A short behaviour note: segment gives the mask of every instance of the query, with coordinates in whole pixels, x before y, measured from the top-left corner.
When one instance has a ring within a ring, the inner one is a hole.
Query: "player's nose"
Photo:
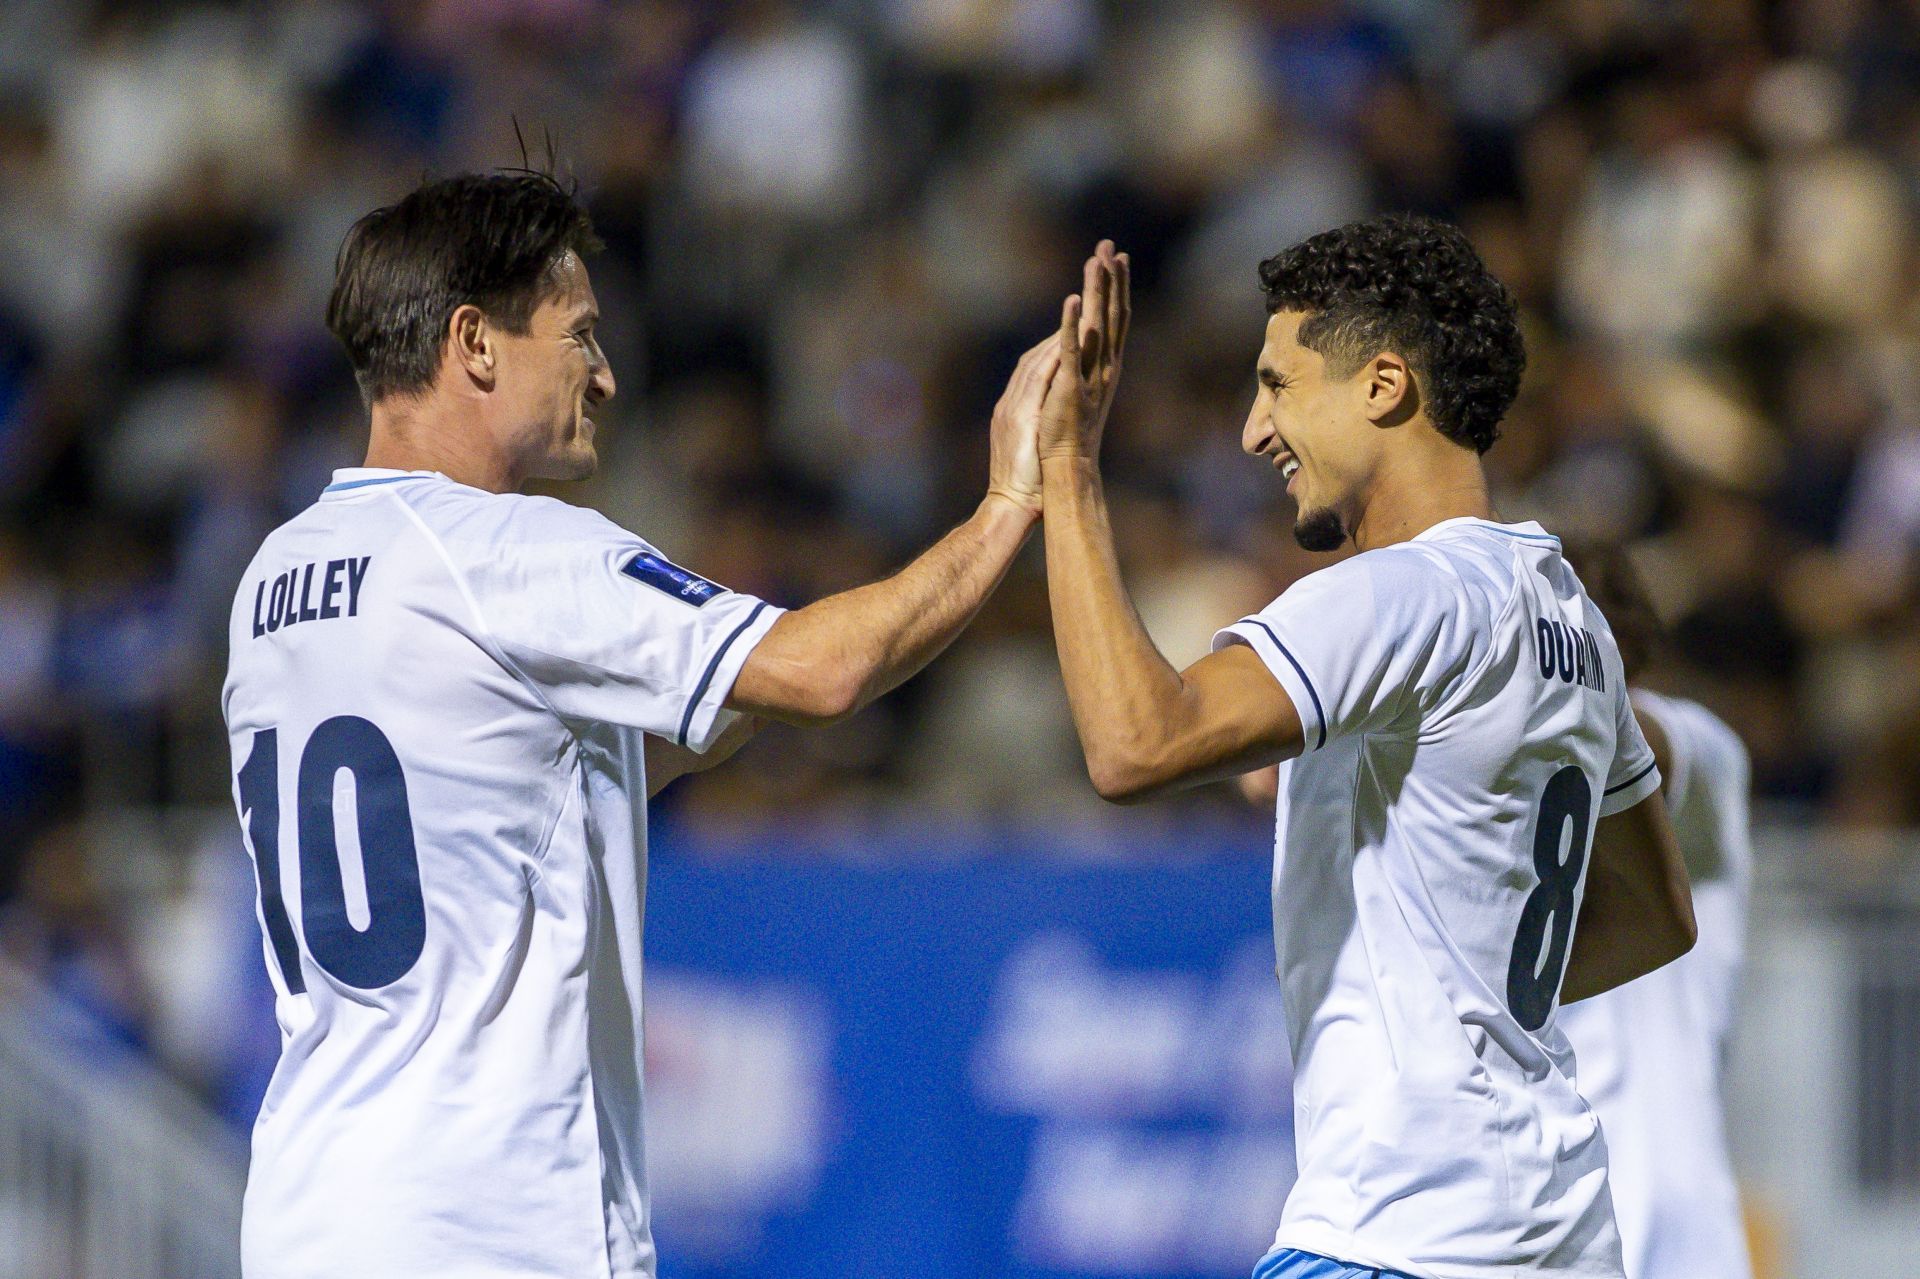
[[[609,363],[602,357],[597,362],[590,376],[587,391],[587,398],[590,403],[599,404],[613,397],[617,388],[615,378]]]
[[[1277,435],[1267,415],[1260,411],[1260,406],[1257,402],[1249,413],[1243,428],[1242,443],[1243,451],[1251,456],[1258,457],[1266,455]]]

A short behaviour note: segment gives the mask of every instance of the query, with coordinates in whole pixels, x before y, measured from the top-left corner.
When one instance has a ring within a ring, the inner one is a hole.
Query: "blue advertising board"
[[[662,1279],[849,1279],[1066,1279],[1079,1276],[1245,1277],[1268,1244],[1293,1176],[1289,1065],[1270,932],[1267,860],[1243,845],[1232,860],[1073,866],[1034,855],[914,865],[900,844],[866,865],[794,855],[751,863],[657,855],[650,875],[647,927],[647,1135]]]

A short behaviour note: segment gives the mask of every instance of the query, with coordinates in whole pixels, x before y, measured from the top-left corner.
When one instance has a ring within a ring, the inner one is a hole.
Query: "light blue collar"
[[[445,477],[434,471],[403,471],[384,468],[338,468],[333,474],[333,482],[321,491],[323,495],[339,493],[374,486],[413,480]]]
[[[1535,520],[1512,524],[1504,524],[1475,517],[1463,516],[1444,520],[1417,534],[1414,540],[1427,539],[1457,528],[1470,527],[1522,539],[1558,546],[1561,540],[1548,533]]]

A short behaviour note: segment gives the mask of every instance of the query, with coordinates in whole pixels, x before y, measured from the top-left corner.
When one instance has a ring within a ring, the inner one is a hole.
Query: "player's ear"
[[[448,343],[452,357],[474,382],[490,389],[495,381],[497,344],[484,312],[471,303],[456,307],[449,320]]]
[[[1411,371],[1406,361],[1395,353],[1384,351],[1370,359],[1362,372],[1362,391],[1365,415],[1378,426],[1395,426],[1406,420],[1417,402]]]

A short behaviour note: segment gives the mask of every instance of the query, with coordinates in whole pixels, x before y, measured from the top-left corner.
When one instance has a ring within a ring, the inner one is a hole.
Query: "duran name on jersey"
[[[1539,525],[1448,519],[1407,542],[1362,553],[1301,580],[1265,609],[1221,631],[1214,643],[1251,645],[1300,710],[1306,749],[1280,768],[1273,891],[1276,954],[1294,1060],[1298,1179],[1285,1206],[1275,1244],[1428,1279],[1505,1279],[1518,1272],[1621,1279],[1621,1252],[1606,1185],[1607,1154],[1599,1123],[1574,1086],[1572,1053],[1555,1020],[1596,821],[1652,794],[1660,777],[1628,703],[1615,642],[1552,538]]]

